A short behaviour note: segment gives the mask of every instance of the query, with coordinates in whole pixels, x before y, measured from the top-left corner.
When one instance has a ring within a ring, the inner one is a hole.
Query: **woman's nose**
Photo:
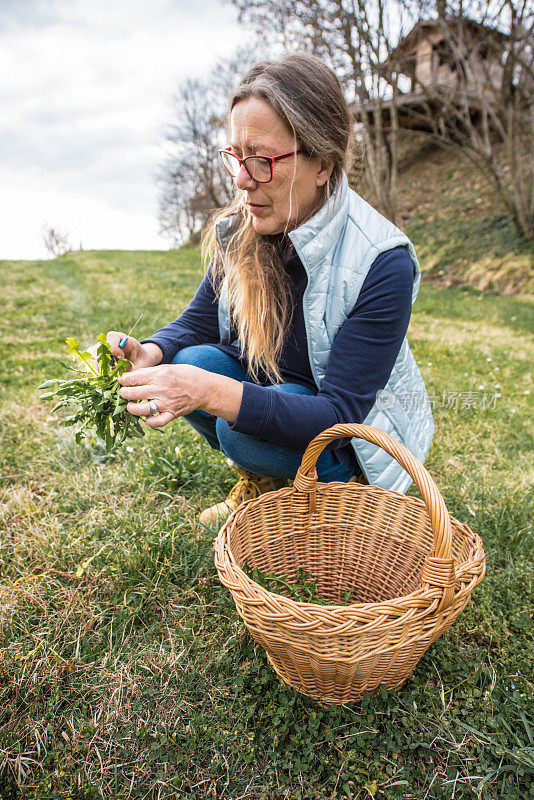
[[[251,177],[246,169],[244,164],[242,164],[239,172],[235,179],[237,187],[241,190],[248,190],[252,188],[255,183],[254,179]]]

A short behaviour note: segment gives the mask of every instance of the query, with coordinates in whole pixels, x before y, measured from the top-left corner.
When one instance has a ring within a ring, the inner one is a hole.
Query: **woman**
[[[406,236],[349,188],[346,173],[350,165],[353,121],[338,79],[319,59],[308,54],[292,54],[277,61],[258,64],[242,80],[230,104],[229,145],[220,153],[225,166],[236,181],[236,200],[216,214],[204,236],[204,251],[211,259],[204,279],[185,313],[141,343],[131,337],[120,349],[121,333],[107,334],[115,355],[130,358],[135,369],[120,378],[130,413],[146,417],[149,427],[162,427],[181,415],[216,449],[222,450],[241,477],[226,500],[202,512],[202,522],[221,520],[245,499],[278,487],[294,476],[307,443],[320,432],[338,422],[364,422],[381,428],[402,442],[422,461],[426,456],[434,429],[428,396],[405,336],[420,280],[420,268],[412,245]],[[368,442],[344,439],[333,443],[319,457],[316,470],[321,481],[365,481],[404,493],[412,481],[394,460]]]

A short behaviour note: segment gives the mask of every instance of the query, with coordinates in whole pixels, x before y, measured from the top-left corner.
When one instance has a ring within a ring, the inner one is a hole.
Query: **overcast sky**
[[[244,37],[232,5],[216,0],[7,0],[0,0],[0,259],[30,259],[47,257],[41,238],[44,225],[58,226],[69,233],[75,250],[82,241],[84,249],[167,249],[170,241],[158,235],[156,171],[165,154],[165,128],[172,119],[172,94],[183,78],[204,75],[217,60],[234,52]]]

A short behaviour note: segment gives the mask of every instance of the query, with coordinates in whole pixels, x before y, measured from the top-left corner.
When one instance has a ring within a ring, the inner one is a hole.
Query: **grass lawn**
[[[487,575],[456,624],[424,656],[412,680],[398,692],[382,691],[360,703],[325,709],[281,683],[238,617],[229,593],[218,581],[211,547],[216,532],[197,523],[198,510],[223,495],[236,477],[183,421],[134,441],[111,459],[96,445],[76,446],[71,429],[61,427],[35,389],[46,378],[63,376],[56,359],[66,354],[64,339],[72,334],[89,346],[101,330],[128,330],[143,310],[136,334],[140,339],[177,315],[193,294],[201,274],[197,248],[170,252],[81,252],[48,262],[1,262],[0,369],[0,571],[0,797],[44,800],[106,798],[216,798],[282,800],[346,798],[500,798],[525,800],[534,789],[534,728],[532,658],[532,532],[533,501],[532,356],[533,302],[525,297],[497,297],[472,290],[423,284],[408,335],[433,399],[437,432],[427,462],[452,514],[482,535],[487,555]]]

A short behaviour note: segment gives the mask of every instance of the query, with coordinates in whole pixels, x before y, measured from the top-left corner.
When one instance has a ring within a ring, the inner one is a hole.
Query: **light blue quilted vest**
[[[335,337],[355,305],[368,271],[379,254],[401,245],[407,248],[413,261],[414,273],[412,305],[416,298],[420,284],[421,270],[412,244],[406,236],[348,186],[347,176],[343,175],[338,187],[328,202],[307,222],[288,234],[308,275],[308,285],[302,298],[310,364],[316,385],[320,388]],[[406,446],[423,463],[433,438],[434,426],[430,403],[421,374],[405,337],[385,389],[377,393],[376,401],[364,421],[388,433]],[[353,438],[351,442],[358,460],[369,483],[401,493],[405,492],[413,481],[398,463],[378,447],[360,439]],[[227,285],[223,283],[219,304],[219,330],[221,343],[229,344],[231,340]],[[220,221],[217,228],[217,237],[223,254],[231,234],[232,216]]]

